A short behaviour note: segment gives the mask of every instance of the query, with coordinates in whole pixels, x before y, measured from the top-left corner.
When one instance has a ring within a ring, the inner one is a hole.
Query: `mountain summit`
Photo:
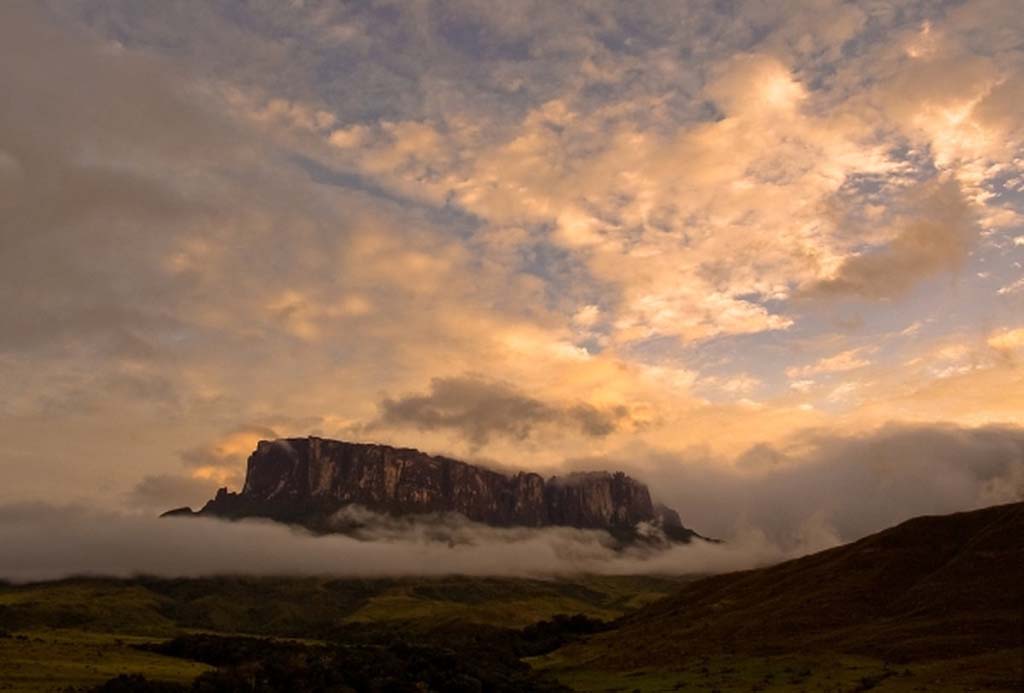
[[[196,515],[229,518],[260,517],[300,525],[316,531],[337,531],[336,514],[348,506],[359,506],[373,512],[395,516],[457,513],[472,521],[499,527],[538,527],[559,526],[605,530],[625,539],[646,524],[660,528],[670,540],[687,541],[697,535],[683,526],[676,511],[653,503],[648,487],[620,472],[589,472],[544,478],[537,474],[525,472],[508,475],[445,457],[431,456],[414,449],[306,437],[261,441],[248,459],[246,477],[241,494],[223,489],[196,514],[189,508],[174,509],[164,515]]]

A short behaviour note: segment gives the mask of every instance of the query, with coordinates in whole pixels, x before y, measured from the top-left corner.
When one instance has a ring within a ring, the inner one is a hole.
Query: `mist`
[[[1024,428],[993,426],[969,429],[950,425],[890,425],[869,433],[842,436],[808,430],[779,446],[758,445],[734,460],[721,460],[691,452],[680,454],[637,453],[630,462],[592,458],[568,462],[565,469],[622,469],[649,484],[655,498],[678,510],[685,525],[725,543],[697,541],[687,545],[637,545],[622,550],[605,532],[570,528],[494,528],[454,515],[387,517],[356,508],[345,508],[337,518],[340,525],[361,527],[354,535],[317,536],[266,520],[231,522],[205,518],[156,518],[153,513],[117,512],[82,506],[58,506],[40,503],[0,505],[0,578],[20,582],[84,575],[129,576],[139,574],[180,577],[220,574],[374,576],[438,575],[529,576],[714,573],[766,565],[852,541],[915,516],[962,511],[1024,499]]]
[[[730,540],[754,530],[787,553],[850,542],[915,516],[945,514],[1024,500],[1024,429],[1013,426],[962,427],[951,425],[889,425],[861,435],[842,435],[821,431],[806,431],[777,446],[758,444],[734,460],[721,460],[697,451],[680,454],[637,453],[631,461],[586,459],[572,462],[574,469],[604,468],[621,469],[647,483],[657,499],[678,510],[684,523],[704,535]]]
[[[268,521],[248,520],[233,522],[203,518],[166,518],[105,512],[78,506],[57,507],[43,504],[0,505],[0,578],[17,583],[84,575],[127,577],[141,574],[166,577],[236,574],[286,576],[321,575],[361,577],[450,575],[552,577],[579,574],[677,574],[722,572],[771,563],[787,556],[755,532],[726,545],[700,541],[661,549],[651,547],[617,550],[606,532],[567,528],[501,529],[471,523],[456,517],[408,519],[377,518],[364,511],[359,519],[371,522],[358,538],[340,535],[319,536]]]

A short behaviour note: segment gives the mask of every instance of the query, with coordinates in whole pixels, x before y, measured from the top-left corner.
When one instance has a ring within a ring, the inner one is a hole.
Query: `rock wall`
[[[379,445],[351,443],[311,437],[261,441],[248,460],[246,478],[241,493],[230,493],[224,488],[198,514],[236,518],[254,516],[307,525],[315,529],[326,529],[330,516],[347,505],[359,505],[375,512],[402,515],[437,513],[459,513],[471,520],[495,526],[565,526],[600,529],[632,528],[641,522],[650,522],[670,528],[682,528],[676,512],[653,504],[647,487],[622,473],[594,472],[544,479],[539,474],[522,472],[511,476],[449,458],[431,456],[416,450]]]

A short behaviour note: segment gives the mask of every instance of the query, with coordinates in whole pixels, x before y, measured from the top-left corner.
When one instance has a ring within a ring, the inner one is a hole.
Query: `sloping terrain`
[[[379,649],[359,657],[402,657],[403,647],[437,642],[436,632],[445,631],[441,644],[463,643],[459,650],[495,649],[488,643],[509,641],[508,632],[562,614],[584,614],[593,619],[611,620],[664,596],[681,585],[681,579],[648,577],[584,577],[574,580],[543,580],[453,577],[358,580],[353,579],[225,577],[185,579],[138,578],[129,580],[82,578],[24,585],[0,585],[0,691],[49,691],[96,685],[121,674],[144,674],[149,680],[188,683],[210,666],[152,649],[138,649],[139,643],[155,644],[177,637],[200,633],[234,642],[242,635],[307,642],[308,657],[318,658],[326,643],[349,643],[356,637],[369,637],[368,647]],[[262,644],[261,653],[281,649],[272,644]],[[139,683],[128,681],[124,690],[139,690]],[[479,638],[487,646],[473,644]]]
[[[322,637],[340,624],[391,621],[435,625],[455,621],[519,628],[558,614],[578,614],[609,621],[668,594],[683,582],[682,578],[638,577],[583,577],[573,580],[450,577],[441,578],[350,579],[242,577],[227,576],[185,579],[137,578],[129,580],[82,578],[17,586],[0,584],[0,629],[10,631],[71,628],[79,630],[161,636],[173,635],[184,629],[294,637]]]
[[[767,568],[709,577],[685,585],[677,593],[623,618],[615,629],[558,652],[557,666],[569,670],[640,671],[679,669],[704,657],[747,658],[813,653],[842,653],[896,664],[1001,656],[1003,665],[1020,668],[1024,619],[1024,502],[946,516],[916,518],[857,542]]]

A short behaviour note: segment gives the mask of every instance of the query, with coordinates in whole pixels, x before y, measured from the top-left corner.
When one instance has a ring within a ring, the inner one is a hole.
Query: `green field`
[[[150,680],[187,683],[213,667],[184,658],[166,656],[138,649],[136,644],[164,642],[181,634],[253,635],[317,645],[337,641],[340,628],[388,629],[427,641],[445,628],[479,628],[491,638],[499,629],[520,628],[555,615],[580,613],[606,621],[631,613],[688,584],[686,580],[644,577],[588,577],[575,580],[542,580],[467,578],[344,580],[320,578],[254,578],[222,577],[176,580],[141,578],[132,580],[78,579],[22,586],[0,585],[0,691],[64,691],[68,686],[87,688],[120,674],[141,673]],[[742,691],[847,692],[871,690],[901,692],[981,690],[1013,691],[1021,662],[1018,651],[1004,651],[934,662],[890,664],[878,658],[832,653],[769,655],[680,653],[674,664],[630,667],[630,642],[616,641],[613,634],[581,640],[549,653],[524,659],[534,670],[574,691]],[[660,644],[671,651],[671,641]]]
[[[218,578],[121,580],[85,578],[20,586],[0,585],[0,691],[57,691],[69,686],[92,686],[122,673],[141,673],[151,680],[188,682],[210,666],[142,651],[131,645],[161,642],[184,633],[213,633],[313,640],[333,638],[339,627],[354,624],[392,624],[406,632],[423,632],[457,623],[516,629],[559,614],[582,614],[608,621],[664,596],[682,584],[681,579],[642,577],[588,577],[575,580],[548,580],[472,578],[439,578],[352,580],[317,578]]]
[[[145,642],[154,642],[153,638],[62,629],[28,630],[0,638],[0,691],[49,691],[62,690],[68,686],[96,685],[124,672],[141,673],[153,680],[188,682],[210,668],[206,665],[181,659],[145,652],[131,646]]]

